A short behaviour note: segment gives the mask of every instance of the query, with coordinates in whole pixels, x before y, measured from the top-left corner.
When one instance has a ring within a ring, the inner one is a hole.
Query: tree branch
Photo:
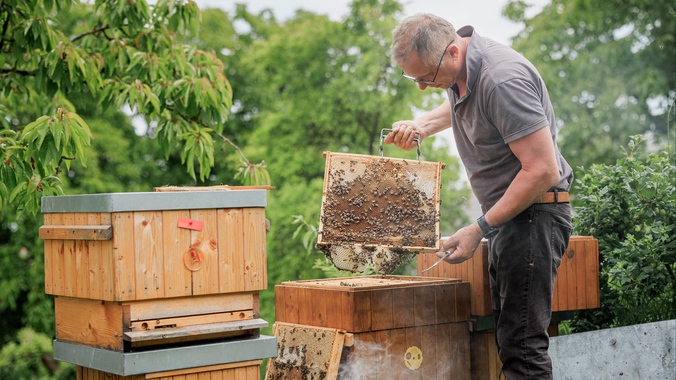
[[[21,75],[24,76],[31,76],[35,75],[34,72],[23,70],[19,70],[15,68],[9,68],[11,69],[4,68],[0,68],[0,74],[12,73],[16,73]]]
[[[74,37],[71,41],[73,43],[82,38],[88,35],[95,34],[106,30],[110,28],[110,26],[106,25],[107,26],[98,27]]]

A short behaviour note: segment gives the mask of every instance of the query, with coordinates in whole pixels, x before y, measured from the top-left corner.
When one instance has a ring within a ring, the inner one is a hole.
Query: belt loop
[[[555,198],[554,203],[556,204],[560,203],[558,201],[558,189],[554,189],[554,193],[555,197],[553,198]]]

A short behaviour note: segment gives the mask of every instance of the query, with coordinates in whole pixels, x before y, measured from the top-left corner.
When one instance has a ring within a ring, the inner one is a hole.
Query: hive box
[[[558,269],[553,298],[552,311],[568,311],[595,308],[600,306],[599,280],[598,240],[588,236],[572,236],[569,245]],[[476,316],[492,316],[488,270],[488,247],[486,241],[482,241],[471,259],[459,264],[442,263],[436,267],[424,273],[421,272],[439,260],[437,256],[432,253],[418,255],[418,275],[439,278],[457,278],[469,282],[471,286],[471,315]]]
[[[228,190],[102,194],[46,197],[42,199],[43,224],[39,236],[45,240],[45,292],[55,296],[56,340],[117,351],[129,351],[134,348],[163,344],[246,335],[257,336],[259,328],[269,325],[259,318],[259,291],[267,288],[265,207],[267,203],[265,190]]]
[[[124,193],[42,197],[44,224],[40,229],[40,237],[45,240],[45,290],[47,294],[110,301],[128,301],[260,290],[267,287],[265,241],[266,223],[264,208],[267,203],[265,190]]]
[[[275,286],[276,322],[331,328],[351,334],[351,343],[342,350],[337,379],[351,379],[358,375],[371,379],[469,379],[470,372],[469,321],[469,283],[455,279],[442,279],[402,276],[367,276],[288,282]]]

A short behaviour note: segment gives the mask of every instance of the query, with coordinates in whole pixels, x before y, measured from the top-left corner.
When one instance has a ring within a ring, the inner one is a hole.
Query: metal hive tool
[[[417,160],[382,157],[382,135],[381,131],[381,156],[374,156],[325,152],[326,164],[322,205],[317,246],[338,269],[361,273],[372,264],[376,273],[390,274],[400,265],[410,262],[416,254],[423,252],[435,252],[439,250],[439,195],[441,170],[446,166],[442,163],[420,161],[419,147]]]

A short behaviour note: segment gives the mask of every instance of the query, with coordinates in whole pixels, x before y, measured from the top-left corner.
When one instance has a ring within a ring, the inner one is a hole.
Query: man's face
[[[433,67],[427,65],[416,55],[403,64],[400,65],[403,71],[403,76],[407,79],[411,80],[417,83],[422,91],[428,87],[447,89],[457,82],[452,73],[455,69],[453,64],[454,60],[451,54],[453,50],[452,40],[442,53],[438,65]]]

